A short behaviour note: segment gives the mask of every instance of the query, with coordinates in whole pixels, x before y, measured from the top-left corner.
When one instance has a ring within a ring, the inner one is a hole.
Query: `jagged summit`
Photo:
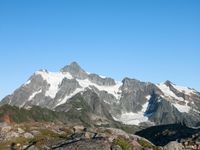
[[[165,85],[170,86],[173,84],[170,80],[166,80],[164,83]]]
[[[89,74],[83,69],[80,66],[77,62],[73,62],[69,65],[68,65],[61,69],[61,72],[65,73],[67,72],[71,74],[74,78],[81,79],[87,79],[96,84],[101,85],[111,86],[112,85],[116,85],[116,81],[115,83],[114,79],[107,77],[102,77],[98,75],[93,73]]]
[[[68,72],[73,76],[76,78],[82,79],[86,79],[88,75],[80,66],[77,62],[73,62],[69,65],[68,65],[61,69],[61,72]]]
[[[60,70],[63,72],[68,72],[72,70],[75,71],[80,71],[80,70],[84,72],[85,72],[78,63],[74,61],[74,62],[71,63],[65,66]]]

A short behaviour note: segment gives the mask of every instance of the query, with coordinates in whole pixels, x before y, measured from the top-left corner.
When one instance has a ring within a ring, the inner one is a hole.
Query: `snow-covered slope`
[[[145,104],[142,105],[142,109],[140,111],[136,112],[122,112],[122,113],[118,118],[114,117],[115,120],[118,121],[119,121],[125,124],[132,125],[138,125],[143,122],[148,122],[148,117],[145,112],[146,112],[147,108],[148,110],[149,101],[151,97],[149,94],[147,97],[146,95],[147,102],[146,100]]]
[[[73,78],[70,73],[66,73],[58,72],[58,73],[43,71],[38,71],[34,74],[39,75],[41,75],[44,81],[45,80],[49,85],[49,87],[45,94],[47,96],[52,97],[50,98],[55,98],[56,95],[59,89],[59,86],[64,78],[70,79],[74,79]],[[27,86],[27,83],[26,84]]]
[[[193,109],[192,106],[194,103],[190,97],[196,93],[198,92],[193,89],[187,88],[189,87],[178,86],[174,84],[169,81],[167,81],[164,83],[157,84],[158,88],[163,92],[163,95],[160,95],[164,98],[171,102],[173,106],[174,106],[181,112],[189,113],[189,111]]]
[[[36,105],[54,110],[58,107],[62,106],[64,107],[68,105],[69,100],[74,98],[77,94],[81,94],[86,91],[90,90],[89,94],[95,93],[91,99],[90,95],[86,96],[87,103],[93,107],[93,104],[89,104],[92,102],[99,101],[103,109],[98,108],[96,115],[103,114],[98,111],[108,111],[115,121],[119,121],[125,124],[131,124],[138,125],[144,122],[148,122],[152,124],[156,124],[171,123],[186,120],[190,123],[193,123],[193,120],[200,121],[200,98],[200,94],[193,89],[175,85],[169,81],[159,84],[148,83],[133,79],[126,78],[121,81],[115,81],[114,79],[86,72],[76,63],[74,62],[71,64],[66,66],[58,72],[49,72],[45,70],[41,70],[36,72],[30,77],[28,81],[19,88],[12,94],[6,97],[1,101],[1,105],[4,104],[16,105],[16,106],[28,108],[32,105]],[[82,110],[81,105],[78,110]]]
[[[117,102],[120,100],[121,94],[120,86],[122,85],[122,82],[114,80],[110,78],[104,77],[94,74],[90,74],[84,71],[78,64],[74,62],[58,72],[51,72],[44,70],[36,71],[31,78],[18,89],[13,93],[11,97],[5,97],[4,101],[9,99],[9,104],[16,105],[22,107],[28,107],[25,105],[37,105],[48,108],[52,109],[67,102],[67,100],[71,98],[77,94],[86,90],[90,89],[98,93],[98,95],[102,97],[104,101],[110,103]]]
[[[110,94],[114,96],[115,98],[119,100],[121,95],[120,92],[120,87],[122,84],[122,82],[118,81],[114,81],[117,83],[114,85],[109,85],[111,86],[105,85],[99,85],[93,82],[88,79],[77,79],[72,76],[69,72],[57,72],[59,73],[53,72],[42,71],[38,71],[34,74],[36,75],[40,75],[43,79],[45,81],[46,81],[49,86],[48,88],[45,92],[45,96],[47,97],[51,97],[53,100],[56,96],[56,95],[60,89],[60,86],[62,82],[65,78],[71,80],[71,79],[75,79],[78,83],[80,86],[81,87],[77,87],[72,93],[70,93],[63,98],[64,99],[59,99],[58,104],[55,105],[58,106],[64,103],[69,99],[78,93],[88,88],[91,89],[94,87],[98,89],[100,91],[105,91]],[[33,99],[38,94],[42,92],[42,89],[36,91],[29,97],[29,101]],[[31,84],[31,79],[24,84],[27,86],[30,84]]]

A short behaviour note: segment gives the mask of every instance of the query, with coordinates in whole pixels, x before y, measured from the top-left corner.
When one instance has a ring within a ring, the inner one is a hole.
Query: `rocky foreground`
[[[100,128],[85,128],[82,126],[67,126],[62,124],[46,123],[29,123],[15,124],[9,125],[5,123],[1,123],[0,128],[0,150],[15,149],[19,150],[23,149],[24,150],[46,150],[50,149],[61,150],[95,150],[93,149],[100,150],[138,150],[149,149],[158,150],[163,148],[157,147],[147,140],[138,136],[127,133],[119,129],[99,127]]]
[[[164,146],[156,146],[146,139],[136,135],[127,133],[122,130],[114,128],[98,127],[92,127],[86,128],[82,125],[72,126],[68,126],[63,124],[47,123],[45,122],[41,123],[34,122],[30,123],[13,124],[1,123],[0,126],[0,150],[10,150],[8,149],[17,150],[48,150],[52,149],[59,150],[200,150],[200,134],[197,133],[188,138],[183,139],[170,142]]]

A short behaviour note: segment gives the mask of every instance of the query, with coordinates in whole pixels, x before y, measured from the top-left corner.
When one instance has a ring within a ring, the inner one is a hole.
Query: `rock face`
[[[76,62],[73,62],[69,65],[68,65],[61,69],[62,72],[68,72],[74,77],[80,79],[85,79],[89,76],[88,75]]]
[[[8,104],[20,107],[29,108],[33,105],[35,105],[53,110],[69,112],[71,113],[78,112],[82,113],[82,110],[87,110],[92,117],[100,118],[104,120],[114,120],[119,121],[125,124],[131,124],[138,125],[142,123],[153,124],[157,125],[162,124],[177,123],[179,122],[187,124],[191,126],[196,126],[200,125],[200,93],[193,89],[185,87],[178,86],[169,81],[159,84],[155,84],[148,82],[143,82],[135,79],[125,78],[121,81],[115,81],[114,79],[100,76],[96,74],[90,74],[85,71],[75,62],[62,68],[60,72],[49,72],[46,70],[41,70],[36,72],[30,77],[28,81],[16,90],[15,90],[13,94],[6,96],[0,103],[0,105]]]
[[[98,85],[103,86],[114,86],[116,84],[114,80],[115,79],[104,77],[106,78],[102,78],[96,74],[91,74],[88,76],[90,81]]]
[[[179,143],[175,141],[171,142],[164,147],[164,150],[183,150],[184,147]]]
[[[132,111],[137,112],[141,110],[143,106],[147,101],[147,96],[151,96],[153,93],[158,92],[156,93],[161,93],[161,92],[155,85],[151,83],[147,83],[143,82],[133,79],[126,78],[122,81],[123,83],[123,84],[121,88],[122,92],[121,101],[120,99],[121,105],[125,111],[132,112]]]

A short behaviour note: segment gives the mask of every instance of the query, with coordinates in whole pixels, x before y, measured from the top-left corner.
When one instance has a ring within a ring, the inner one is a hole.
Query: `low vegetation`
[[[142,146],[146,148],[148,148],[154,150],[162,150],[158,147],[153,145],[146,140],[145,140],[141,138],[142,139],[138,140],[138,143]]]
[[[114,146],[115,145],[119,145],[122,149],[123,150],[131,150],[132,149],[132,145],[129,140],[123,137],[120,137],[116,139],[113,141]]]

